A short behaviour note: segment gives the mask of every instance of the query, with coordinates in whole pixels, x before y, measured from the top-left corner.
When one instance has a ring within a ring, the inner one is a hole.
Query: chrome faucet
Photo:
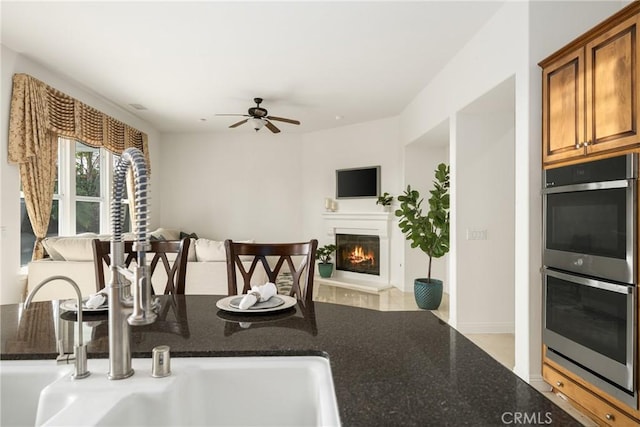
[[[67,362],[74,359],[74,372],[71,377],[74,379],[80,379],[88,377],[90,373],[87,368],[87,354],[86,347],[83,343],[82,322],[83,322],[82,309],[83,302],[81,292],[77,284],[71,278],[64,276],[53,276],[45,279],[32,289],[28,295],[24,303],[24,310],[28,309],[34,296],[38,290],[48,283],[55,280],[62,280],[68,282],[74,289],[77,295],[77,313],[78,335],[78,343],[74,348],[74,355],[72,359],[63,354],[62,346],[60,346],[60,354],[57,359],[58,362]]]
[[[147,202],[148,177],[145,160],[141,151],[136,148],[128,148],[123,152],[114,172],[113,195],[111,206],[112,238],[110,244],[111,265],[110,266],[111,276],[108,287],[109,321],[109,369],[108,378],[112,380],[129,378],[134,372],[131,366],[130,325],[144,325],[153,323],[157,316],[152,310],[151,287],[148,267],[146,263],[146,253],[150,248],[147,232],[148,221]],[[135,230],[136,238],[133,248],[137,253],[137,265],[133,273],[126,269],[124,262],[124,243],[122,239],[122,228],[124,211],[122,207],[126,176],[130,167],[133,171],[134,183],[134,194],[128,194],[135,202]],[[131,292],[131,282],[133,282],[133,298]]]

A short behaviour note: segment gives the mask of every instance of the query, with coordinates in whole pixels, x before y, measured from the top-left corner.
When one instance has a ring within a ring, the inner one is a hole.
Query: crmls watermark
[[[530,412],[532,413],[524,412],[504,412],[501,417],[501,421],[506,425],[548,425],[552,424],[552,414],[549,412]]]

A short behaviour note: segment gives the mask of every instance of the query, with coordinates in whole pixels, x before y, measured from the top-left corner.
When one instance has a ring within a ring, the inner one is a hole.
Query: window
[[[58,138],[58,171],[53,198],[53,204],[47,236],[72,235],[89,232],[99,234],[107,234],[110,230],[109,205],[111,193],[112,174],[119,157],[102,148],[90,147],[80,142],[62,138]],[[21,191],[21,264],[25,265],[30,261],[35,238],[26,210],[23,193]],[[125,206],[125,219],[124,230],[129,230],[128,202]]]

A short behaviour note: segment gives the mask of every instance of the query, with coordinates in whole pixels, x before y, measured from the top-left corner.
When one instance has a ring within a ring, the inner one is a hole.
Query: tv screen
[[[370,167],[356,168],[336,170],[336,199],[355,198],[374,198],[379,196],[380,178],[380,166],[374,166]]]

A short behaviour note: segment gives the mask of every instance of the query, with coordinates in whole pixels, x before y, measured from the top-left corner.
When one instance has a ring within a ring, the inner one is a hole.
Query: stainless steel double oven
[[[598,386],[631,406],[637,408],[636,324],[638,262],[637,247],[637,194],[638,160],[637,153],[545,170],[543,195],[543,292],[544,302],[543,325],[543,341],[547,348],[547,357]]]

